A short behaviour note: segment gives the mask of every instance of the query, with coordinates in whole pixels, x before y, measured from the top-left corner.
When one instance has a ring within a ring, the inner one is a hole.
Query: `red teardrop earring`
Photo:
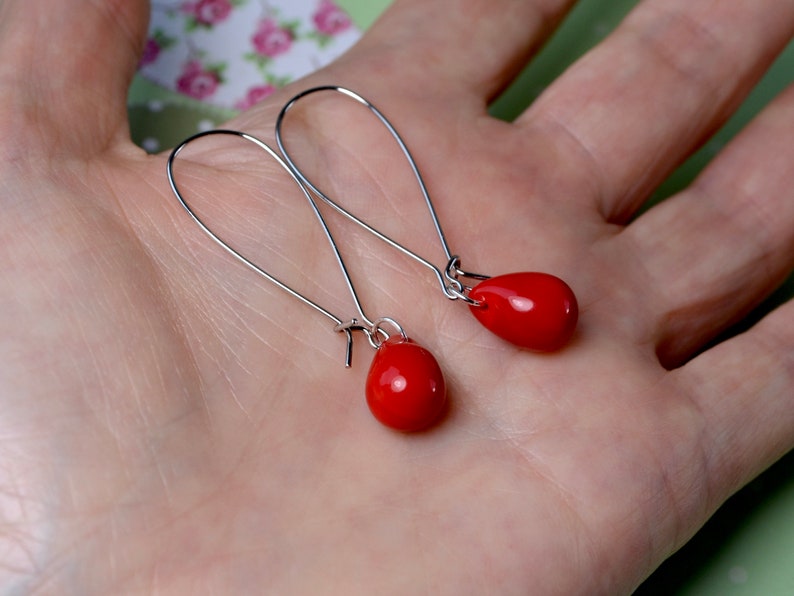
[[[279,114],[276,124],[276,139],[280,150],[290,168],[312,193],[345,217],[368,231],[385,242],[433,271],[446,298],[466,302],[477,320],[497,336],[525,349],[548,352],[560,349],[571,339],[578,321],[578,303],[572,290],[563,280],[547,273],[537,272],[518,272],[493,277],[464,271],[460,267],[460,258],[451,252],[425,184],[411,153],[394,127],[373,104],[355,92],[339,86],[319,86],[300,92],[286,103]],[[325,91],[336,92],[353,99],[370,110],[386,128],[395,140],[406,158],[419,185],[434,226],[448,262],[443,270],[371,226],[331,199],[312,183],[291,158],[285,147],[282,130],[286,115],[300,99],[312,94]],[[473,286],[463,280],[471,280],[479,282]]]
[[[197,134],[185,140],[171,152],[167,165],[167,175],[172,190],[179,202],[198,226],[223,249],[240,262],[278,287],[333,321],[335,331],[345,333],[347,338],[345,366],[350,368],[352,360],[353,331],[363,332],[376,352],[367,377],[365,392],[368,405],[375,418],[386,426],[404,432],[422,431],[436,424],[446,409],[446,388],[443,374],[432,353],[410,339],[400,325],[391,318],[383,317],[372,321],[365,314],[337,245],[316,203],[301,181],[281,158],[264,142],[246,133],[230,130],[212,130]],[[176,158],[191,142],[212,135],[232,135],[250,142],[267,152],[292,178],[302,191],[323,230],[341,270],[359,316],[345,321],[269,274],[219,237],[199,218],[184,198],[176,183],[173,168]]]

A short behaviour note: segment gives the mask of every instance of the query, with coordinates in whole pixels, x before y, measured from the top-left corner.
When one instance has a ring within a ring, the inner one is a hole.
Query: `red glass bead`
[[[399,336],[393,336],[380,345],[370,367],[366,383],[366,394],[368,406],[376,419],[386,426],[399,431],[412,432],[423,430],[437,422],[444,410],[446,399],[446,387],[442,371],[432,353],[413,341]]]
[[[501,338],[521,347],[536,351],[551,351],[559,349],[568,342],[574,332],[578,318],[578,306],[576,298],[571,289],[564,281],[550,274],[535,272],[522,272],[502,275],[482,281],[470,291],[469,297],[481,303],[481,306],[470,306],[475,317],[488,329]]]

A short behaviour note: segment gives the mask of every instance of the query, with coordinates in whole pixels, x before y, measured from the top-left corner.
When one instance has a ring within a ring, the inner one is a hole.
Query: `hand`
[[[567,2],[432,2],[399,0],[349,55],[229,124],[271,141],[275,114],[292,92],[330,82],[355,89],[378,105],[405,137],[425,176],[447,233],[465,268],[495,274],[532,268],[566,278],[581,300],[580,327],[571,346],[551,356],[521,352],[488,333],[459,305],[443,300],[430,275],[350,225],[329,217],[369,314],[393,316],[437,356],[447,376],[452,407],[446,420],[427,434],[401,435],[379,426],[365,409],[363,385],[371,350],[359,339],[352,371],[341,367],[345,341],[325,319],[230,259],[191,222],[166,187],[165,156],[147,157],[128,141],[124,101],[147,21],[143,1],[3,0],[0,4],[0,202],[0,337],[2,586],[48,593],[256,593],[627,594],[668,555],[687,540],[723,500],[794,445],[794,304],[786,303],[747,332],[709,348],[709,342],[759,303],[794,267],[794,93],[786,91],[722,152],[690,188],[631,221],[654,187],[725,119],[794,32],[794,3],[766,0],[725,3],[648,0],[512,124],[492,120],[484,110],[562,17]],[[261,153],[241,144],[193,148],[176,173],[204,216],[258,264],[341,316],[352,316],[352,305],[304,200],[281,170]],[[367,146],[381,131],[369,116],[342,102],[325,111],[318,101],[312,131],[329,139],[318,147],[333,195],[362,216],[430,258],[441,254],[408,171]],[[383,135],[383,152],[397,151]]]

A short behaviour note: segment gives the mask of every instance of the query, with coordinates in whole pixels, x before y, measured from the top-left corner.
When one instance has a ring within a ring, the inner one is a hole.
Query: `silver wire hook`
[[[171,189],[181,205],[200,228],[223,249],[237,260],[290,295],[324,315],[335,323],[334,331],[346,333],[347,343],[345,361],[345,366],[349,368],[352,362],[353,331],[363,331],[373,347],[378,348],[389,335],[381,326],[384,321],[390,322],[403,337],[407,337],[399,324],[388,318],[380,318],[372,322],[364,312],[348,271],[337,245],[316,203],[301,181],[279,155],[264,142],[250,134],[234,130],[220,129],[205,131],[191,136],[175,147],[169,156],[167,164],[167,175]],[[173,170],[174,163],[179,154],[192,142],[212,135],[232,135],[250,142],[267,152],[290,176],[296,183],[304,195],[320,224],[332,250],[360,318],[354,318],[346,322],[267,272],[235,249],[211,230],[199,217],[189,205],[176,184]]]
[[[424,180],[413,157],[404,141],[392,124],[374,104],[352,90],[337,85],[325,85],[307,89],[297,94],[284,105],[277,118],[275,129],[276,141],[284,160],[303,184],[320,199],[343,216],[366,230],[389,245],[433,271],[446,297],[452,300],[461,300],[472,306],[481,306],[480,302],[469,297],[468,292],[472,288],[459,280],[460,277],[479,280],[489,279],[486,275],[467,272],[458,267],[460,260],[458,256],[452,254]],[[385,127],[394,139],[408,162],[420,189],[447,261],[443,271],[431,262],[376,229],[334,201],[313,184],[292,159],[284,144],[282,130],[284,120],[287,114],[299,100],[309,95],[325,91],[336,92],[353,99],[370,110]]]

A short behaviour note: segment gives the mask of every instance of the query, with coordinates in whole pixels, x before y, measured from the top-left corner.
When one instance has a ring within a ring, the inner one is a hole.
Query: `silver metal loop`
[[[347,341],[345,366],[350,368],[352,360],[353,331],[360,330],[367,334],[370,344],[377,349],[383,340],[372,339],[383,333],[379,326],[382,321],[390,322],[404,334],[401,327],[390,318],[381,318],[371,322],[364,312],[348,271],[337,245],[315,201],[300,179],[280,156],[264,142],[249,134],[234,130],[221,129],[201,132],[186,139],[171,152],[167,162],[167,175],[172,191],[181,205],[199,227],[203,231],[224,250],[237,260],[279,288],[320,313],[334,322],[336,331],[345,332]],[[332,250],[356,309],[362,322],[355,318],[346,323],[340,318],[270,274],[242,254],[215,233],[204,223],[190,206],[179,189],[174,176],[174,163],[181,152],[192,142],[213,135],[229,135],[238,137],[250,142],[267,152],[274,161],[287,172],[299,187],[320,224]]]
[[[468,293],[463,291],[459,291],[448,286],[447,290],[454,295],[454,299],[460,300],[470,306],[475,307],[479,307],[483,306],[483,303],[474,299],[469,297]]]
[[[373,332],[372,336],[376,343],[378,348],[382,345],[384,341],[388,340],[392,335],[383,329],[383,324],[387,324],[392,327],[394,331],[401,335],[403,339],[407,341],[408,337],[401,325],[395,320],[389,317],[380,317],[373,322],[372,330]]]
[[[340,205],[325,194],[313,183],[308,178],[292,159],[285,146],[282,129],[286,115],[300,99],[312,94],[325,91],[338,92],[354,100],[368,108],[384,126],[396,142],[408,162],[416,180],[429,212],[443,251],[449,263],[459,258],[452,256],[447,241],[425,183],[416,163],[407,146],[395,128],[379,109],[360,95],[349,89],[340,86],[328,85],[310,88],[299,93],[289,100],[280,111],[276,123],[276,141],[285,161],[293,172],[314,195],[342,215],[400,252],[412,258],[432,271],[435,275],[445,296],[452,300],[462,300],[468,304],[479,305],[479,303],[467,297],[467,285],[457,283],[458,276],[474,279],[488,279],[484,275],[466,272],[455,268],[455,276],[451,278],[437,266],[376,229]]]
[[[445,275],[449,278],[457,279],[460,277],[481,281],[489,279],[491,277],[487,275],[469,272],[460,269],[460,257],[454,254],[450,259],[445,270]]]
[[[464,271],[459,268],[460,258],[454,254],[450,259],[444,271],[445,276],[449,282],[446,289],[451,293],[455,295],[455,299],[461,300],[470,306],[477,307],[481,307],[483,303],[470,297],[469,293],[472,287],[463,283],[459,278],[460,277],[482,280],[489,279],[488,275],[472,274]]]

